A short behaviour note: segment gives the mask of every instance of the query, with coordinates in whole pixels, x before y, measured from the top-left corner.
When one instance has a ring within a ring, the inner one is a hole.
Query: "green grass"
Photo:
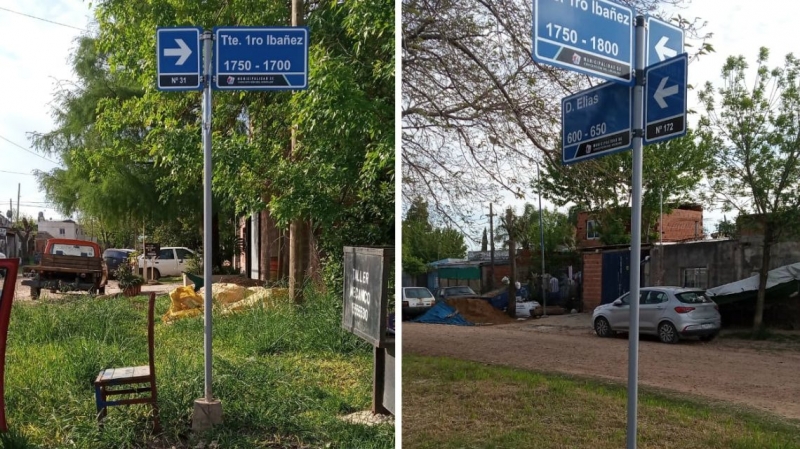
[[[9,427],[31,445],[0,444],[0,448],[21,447],[130,448],[183,448],[214,442],[223,448],[394,448],[394,428],[390,425],[370,427],[345,423],[338,417],[370,407],[372,353],[370,345],[341,330],[340,298],[311,294],[304,306],[285,305],[272,310],[260,308],[233,315],[214,317],[213,394],[223,402],[224,424],[201,436],[190,433],[193,401],[203,395],[203,323],[201,317],[185,319],[166,326],[160,319],[170,305],[167,297],[158,298],[155,338],[156,372],[163,433],[153,437],[150,406],[141,405],[110,408],[103,432],[97,428],[92,382],[102,368],[147,364],[146,333],[146,298],[97,300],[85,296],[67,300],[15,304],[11,315],[6,370],[6,398]]]
[[[625,447],[626,429],[626,386],[619,385],[450,359],[403,355],[403,449],[570,448],[614,449]],[[638,448],[723,449],[781,449],[800,448],[800,424],[760,413],[705,401],[639,389]]]

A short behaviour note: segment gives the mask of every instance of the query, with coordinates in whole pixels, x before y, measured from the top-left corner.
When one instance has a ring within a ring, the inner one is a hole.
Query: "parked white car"
[[[155,279],[166,276],[180,276],[185,269],[187,258],[195,256],[195,252],[185,247],[164,247],[160,249],[158,257],[154,260],[148,258],[146,262],[147,266],[147,277]],[[138,259],[140,274],[144,275],[145,262],[144,256],[140,255]],[[150,274],[152,269],[152,275]]]

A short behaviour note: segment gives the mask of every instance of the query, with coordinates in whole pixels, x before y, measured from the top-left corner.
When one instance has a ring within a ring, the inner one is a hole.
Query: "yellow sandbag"
[[[194,292],[193,286],[183,286],[175,289],[169,294],[171,301],[170,307],[162,318],[164,323],[187,317],[199,315],[202,311],[203,302],[203,298]]]
[[[260,304],[270,308],[274,307],[280,302],[288,300],[288,289],[282,288],[269,289],[262,287],[248,287],[245,292],[245,299],[224,305],[222,311],[224,313],[249,309],[256,307]]]
[[[236,284],[228,283],[216,283],[212,285],[212,299],[219,304],[230,304],[244,299],[245,295],[245,288]],[[201,288],[197,293],[202,297],[204,294],[204,288]]]

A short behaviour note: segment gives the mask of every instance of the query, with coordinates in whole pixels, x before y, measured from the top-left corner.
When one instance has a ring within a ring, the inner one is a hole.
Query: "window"
[[[626,293],[623,297],[619,298],[621,301],[623,306],[624,305],[629,305],[630,294],[628,293]]]
[[[587,220],[587,240],[598,239],[599,237],[599,233],[597,229],[597,222],[594,220]]]
[[[193,256],[192,252],[186,249],[185,249],[180,248],[175,250],[177,254],[177,258],[181,260],[184,260]]]
[[[66,235],[65,228],[60,228],[59,231],[59,235]]]
[[[667,297],[666,293],[659,291],[648,291],[643,293],[640,297],[640,304],[659,304],[667,301]]]
[[[158,259],[163,260],[172,260],[175,258],[174,254],[174,250],[171,248],[167,249],[161,249],[158,256]]]
[[[707,268],[685,268],[683,271],[683,287],[706,289],[708,282]]]

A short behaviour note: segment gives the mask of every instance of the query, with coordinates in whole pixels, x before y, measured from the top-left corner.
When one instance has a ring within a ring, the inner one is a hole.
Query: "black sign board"
[[[145,256],[148,258],[154,258],[158,257],[160,250],[160,244],[158,243],[145,243]]]
[[[391,273],[387,273],[394,258],[394,248],[344,247],[344,307],[342,324],[344,328],[377,347],[383,347],[386,339],[388,294],[388,280]]]

